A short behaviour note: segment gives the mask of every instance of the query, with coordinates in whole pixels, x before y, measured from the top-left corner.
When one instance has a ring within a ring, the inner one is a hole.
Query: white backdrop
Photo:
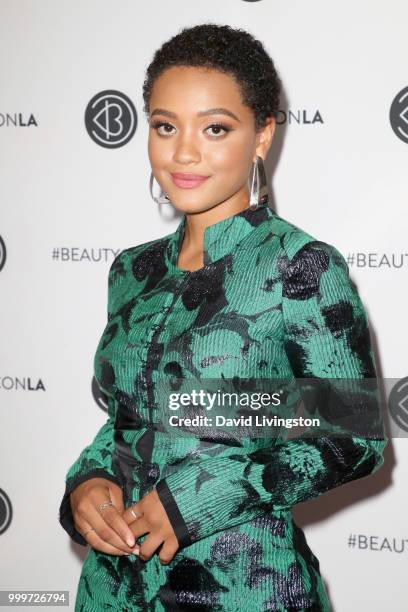
[[[0,589],[69,590],[72,611],[85,548],[73,544],[58,523],[58,514],[66,471],[107,418],[93,383],[93,356],[106,319],[107,272],[115,254],[123,249],[173,232],[179,220],[165,220],[148,190],[147,124],[142,111],[143,74],[156,49],[182,27],[209,21],[245,28],[262,41],[273,58],[284,84],[279,122],[267,164],[273,209],[317,238],[334,244],[349,260],[350,273],[367,308],[381,376],[394,383],[408,375],[406,359],[407,244],[408,112],[407,39],[408,5],[405,0],[312,1],[178,0],[0,0],[0,107],[1,201],[0,253],[2,361],[0,371],[1,426],[0,431]],[[406,524],[407,438],[393,436],[386,451],[386,463],[376,475],[344,486],[296,508],[294,513],[319,561],[334,611],[402,612],[408,609],[406,590],[408,535]],[[114,148],[97,144],[85,128],[84,115],[91,98],[106,90],[117,90],[132,100],[137,113],[137,129],[126,145]]]

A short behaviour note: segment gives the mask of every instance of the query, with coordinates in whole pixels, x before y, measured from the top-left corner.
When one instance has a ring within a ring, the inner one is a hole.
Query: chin
[[[203,212],[208,210],[212,208],[218,204],[218,201],[203,201],[203,199],[198,197],[199,196],[193,197],[187,195],[183,197],[178,194],[176,197],[172,198],[171,194],[168,194],[171,201],[175,209],[176,209],[181,213],[191,214]]]

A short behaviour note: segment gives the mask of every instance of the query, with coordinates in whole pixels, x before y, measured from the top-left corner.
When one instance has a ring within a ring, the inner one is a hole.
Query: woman
[[[331,609],[316,558],[292,517],[292,506],[347,482],[371,474],[383,464],[384,435],[371,436],[285,438],[283,433],[255,438],[185,426],[183,435],[170,435],[162,388],[177,392],[187,380],[233,381],[237,388],[254,387],[260,379],[328,378],[376,378],[375,367],[364,307],[350,281],[346,261],[333,245],[319,241],[270,210],[262,165],[274,135],[281,80],[261,43],[245,31],[208,23],[183,30],[159,49],[148,69],[144,87],[145,110],[149,121],[149,156],[153,174],[163,191],[158,201],[168,200],[184,216],[174,233],[121,251],[109,270],[108,321],[95,354],[95,376],[108,397],[109,419],[69,470],[59,518],[75,542],[91,545],[82,569],[75,610],[224,610],[325,611]],[[321,401],[316,414],[334,425],[333,409]]]

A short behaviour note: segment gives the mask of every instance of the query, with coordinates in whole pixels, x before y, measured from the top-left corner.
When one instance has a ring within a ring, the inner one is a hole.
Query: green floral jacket
[[[108,318],[94,357],[94,374],[108,401],[108,419],[90,444],[82,452],[67,473],[65,493],[60,508],[60,523],[77,543],[87,543],[74,526],[68,495],[80,482],[99,475],[122,486],[126,506],[155,487],[166,510],[180,544],[180,551],[193,553],[195,544],[228,533],[251,533],[255,539],[271,524],[258,522],[268,516],[284,522],[285,530],[275,529],[271,536],[278,545],[284,534],[296,548],[296,526],[291,522],[290,511],[295,504],[311,499],[348,482],[374,473],[382,464],[387,439],[383,431],[379,405],[358,388],[348,405],[361,412],[361,418],[378,423],[377,434],[331,436],[329,431],[346,404],[339,402],[330,405],[304,397],[309,412],[321,418],[326,428],[314,437],[306,434],[290,439],[284,428],[276,435],[248,439],[236,432],[211,435],[193,427],[169,436],[162,392],[165,387],[175,393],[187,379],[233,381],[237,389],[256,389],[257,379],[376,379],[376,369],[364,306],[349,276],[349,268],[343,256],[333,245],[320,241],[275,213],[266,203],[254,211],[247,209],[206,228],[204,236],[204,267],[192,272],[179,269],[177,260],[185,226],[184,216],[173,234],[120,251],[109,271]],[[305,581],[296,602],[315,601],[316,582]],[[288,606],[295,600],[286,593],[279,600]]]

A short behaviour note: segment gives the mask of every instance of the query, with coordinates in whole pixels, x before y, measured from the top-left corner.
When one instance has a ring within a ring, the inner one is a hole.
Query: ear
[[[271,145],[275,130],[276,124],[276,118],[272,116],[267,118],[265,125],[257,133],[255,155],[259,155],[263,159],[265,159]]]

